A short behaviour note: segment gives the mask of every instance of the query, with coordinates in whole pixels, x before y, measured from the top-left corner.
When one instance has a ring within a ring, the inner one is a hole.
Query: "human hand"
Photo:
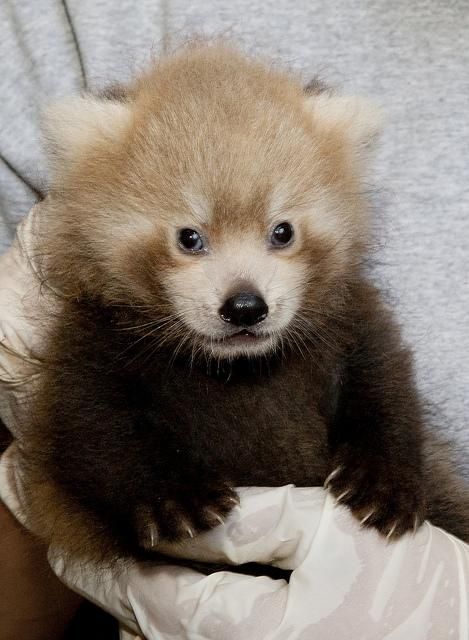
[[[256,561],[293,571],[289,582],[222,572],[206,576],[181,567],[134,564],[115,570],[101,571],[82,565],[65,564],[57,550],[50,549],[49,557],[55,573],[71,587],[110,611],[129,628],[150,640],[171,640],[175,637],[202,640],[262,640],[293,640],[357,638],[399,640],[439,640],[444,637],[466,640],[468,627],[467,586],[469,579],[469,546],[426,522],[415,535],[408,534],[389,545],[376,531],[362,529],[347,509],[336,505],[328,492],[318,488],[301,489],[288,486],[279,488],[253,488],[240,490],[241,508],[230,515],[226,524],[166,551],[186,558],[238,564]]]

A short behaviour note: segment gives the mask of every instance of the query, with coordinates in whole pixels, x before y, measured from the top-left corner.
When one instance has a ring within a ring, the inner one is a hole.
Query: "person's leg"
[[[67,625],[74,615],[82,601],[81,597],[65,587],[52,572],[47,562],[45,547],[39,542],[18,523],[4,505],[0,501],[0,640],[55,640],[61,638]]]

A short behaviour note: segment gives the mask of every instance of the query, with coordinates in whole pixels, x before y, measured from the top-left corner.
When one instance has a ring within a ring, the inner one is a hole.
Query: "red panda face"
[[[260,354],[279,347],[286,336],[292,329],[291,324],[300,307],[305,292],[308,270],[308,263],[301,255],[301,244],[305,241],[300,224],[281,219],[270,221],[266,220],[262,228],[227,228],[224,233],[211,228],[210,224],[198,229],[186,227],[176,230],[173,236],[175,245],[172,258],[174,266],[167,269],[162,281],[168,297],[198,348],[216,357],[233,357],[237,355]]]
[[[157,65],[129,88],[125,101],[85,98],[68,101],[49,110],[47,132],[55,158],[55,172],[48,204],[47,251],[51,255],[55,284],[73,295],[98,297],[107,304],[126,304],[145,309],[164,343],[219,358],[263,354],[281,347],[287,341],[300,343],[312,313],[325,314],[325,301],[342,276],[352,268],[366,230],[366,214],[359,183],[365,147],[376,131],[377,119],[374,109],[361,100],[322,93],[306,97],[298,81],[218,46],[190,49]]]

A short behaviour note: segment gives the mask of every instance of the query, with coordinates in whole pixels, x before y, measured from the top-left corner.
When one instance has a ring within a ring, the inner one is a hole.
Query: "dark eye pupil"
[[[284,245],[290,242],[293,235],[293,231],[292,226],[288,223],[282,223],[277,225],[274,230],[272,236],[272,241],[274,245]]]
[[[182,229],[179,233],[179,242],[182,247],[187,250],[194,251],[200,251],[203,247],[203,242],[201,237],[199,233],[192,229]]]

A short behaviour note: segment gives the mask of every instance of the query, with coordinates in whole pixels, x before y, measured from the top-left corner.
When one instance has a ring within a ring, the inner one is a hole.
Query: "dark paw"
[[[332,470],[324,484],[334,495],[338,503],[348,506],[363,526],[374,528],[389,539],[396,539],[409,531],[415,531],[425,519],[425,501],[419,472],[411,469],[400,469],[385,459],[370,455],[364,456],[344,449],[335,456]]]
[[[180,491],[167,496],[158,498],[151,504],[139,505],[135,512],[135,526],[140,547],[151,551],[161,541],[174,542],[193,537],[198,533],[215,527],[224,523],[224,519],[235,506],[239,505],[239,499],[235,491],[227,485],[209,487],[181,487]]]

